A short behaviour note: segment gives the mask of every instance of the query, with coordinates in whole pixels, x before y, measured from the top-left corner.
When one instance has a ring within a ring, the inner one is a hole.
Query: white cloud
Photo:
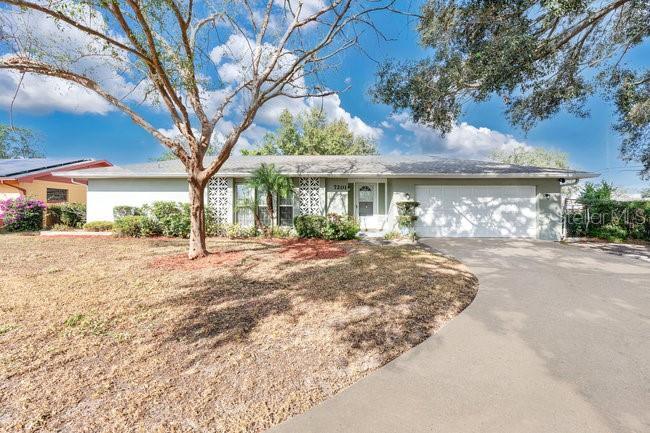
[[[406,114],[393,115],[392,120],[403,130],[408,132],[410,136],[402,136],[400,142],[401,146],[400,150],[406,153],[419,154],[438,154],[442,156],[475,159],[486,159],[492,151],[497,150],[507,151],[519,147],[530,147],[525,143],[517,140],[512,135],[506,134],[484,127],[476,127],[464,122],[453,126],[451,131],[444,136],[429,127],[416,123]]]
[[[221,80],[225,83],[239,83],[244,82],[252,77],[253,66],[253,62],[257,46],[255,41],[240,34],[232,34],[224,44],[214,47],[210,53],[210,58],[217,67],[217,71]],[[296,57],[288,51],[284,50],[278,58],[269,77],[270,79],[278,78],[290,71],[290,66],[294,64]],[[272,61],[277,51],[274,45],[267,43],[262,43],[260,50],[260,63],[259,68],[262,71],[272,64]],[[297,86],[304,86],[304,83],[300,78],[293,84]]]
[[[298,19],[306,19],[325,7],[325,3],[321,0],[302,0],[302,8],[299,14]],[[299,0],[275,0],[276,5],[282,8],[286,8],[288,14],[292,17],[298,10]]]
[[[21,53],[28,53],[37,59],[42,58],[48,62],[87,76],[100,83],[104,89],[118,98],[125,97],[135,99],[144,95],[138,90],[131,92],[135,86],[128,83],[121,74],[127,67],[127,57],[116,57],[107,53],[105,44],[98,39],[38,12],[12,9],[4,12],[0,18],[0,31],[13,36],[20,41]],[[26,73],[21,83],[19,72],[0,69],[0,106],[6,107],[10,105],[19,83],[22,84],[13,105],[15,109],[33,112],[47,112],[56,110],[77,113],[89,113],[104,114],[113,109],[107,101],[97,94],[80,86],[57,78]],[[106,33],[108,27],[102,16],[83,4],[72,4],[68,7],[79,9],[79,19],[88,26]]]
[[[336,120],[341,119],[348,123],[352,132],[358,135],[378,140],[383,134],[383,130],[380,128],[373,127],[364,122],[360,117],[353,116],[342,107],[340,97],[336,94],[320,98],[313,98],[308,101],[308,104],[313,107],[322,108],[329,120]]]
[[[85,113],[104,114],[112,110],[112,106],[100,96],[80,86],[59,79],[31,74],[26,74],[23,79],[20,90],[14,101],[13,108],[20,111],[28,111],[32,113],[47,113],[55,110],[80,114]],[[0,70],[0,107],[10,107],[21,78],[18,72],[6,70]]]

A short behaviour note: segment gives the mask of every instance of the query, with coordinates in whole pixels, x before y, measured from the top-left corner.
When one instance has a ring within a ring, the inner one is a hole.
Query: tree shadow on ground
[[[316,309],[325,316],[320,321],[322,325],[329,327],[339,344],[343,344],[351,354],[361,355],[372,352],[383,363],[422,341],[449,319],[464,309],[476,295],[477,279],[457,262],[415,247],[362,247],[355,248],[348,256],[334,260],[291,260],[278,254],[278,249],[256,250],[253,258],[231,269],[226,275],[189,281],[182,289],[183,294],[165,301],[160,307],[170,307],[188,311],[179,318],[170,336],[170,340],[201,341],[214,347],[231,342],[242,341],[263,321],[271,316],[286,314],[296,320],[305,312],[303,308]],[[258,266],[268,265],[267,260],[275,260],[270,272],[255,272]]]

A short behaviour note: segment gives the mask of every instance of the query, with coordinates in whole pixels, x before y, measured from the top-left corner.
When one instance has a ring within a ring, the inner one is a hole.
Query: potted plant
[[[417,208],[421,203],[411,200],[397,202],[396,204],[398,212],[398,219],[397,221],[400,228],[400,231],[403,236],[408,236],[413,242],[416,238],[416,235],[414,227],[418,218],[415,214]]]

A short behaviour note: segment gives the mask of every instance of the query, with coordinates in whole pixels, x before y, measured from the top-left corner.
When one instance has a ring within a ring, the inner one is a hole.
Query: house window
[[[254,202],[253,189],[246,184],[242,183],[235,184],[235,204],[236,208],[235,217],[235,222],[244,226],[254,226],[253,208]]]
[[[280,226],[286,226],[291,227],[293,224],[293,218],[294,200],[293,193],[290,193],[286,198],[278,197],[278,221]]]
[[[46,195],[46,201],[49,203],[62,203],[68,201],[68,190],[66,189],[47,188]]]

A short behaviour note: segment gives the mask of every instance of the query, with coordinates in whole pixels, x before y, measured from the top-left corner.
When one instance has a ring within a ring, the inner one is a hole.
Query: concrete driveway
[[[479,278],[480,289],[474,302],[438,334],[319,406],[276,427],[272,432],[391,432],[650,432],[650,267],[647,262],[548,242],[513,240],[451,240],[429,239],[423,243],[463,260]]]

